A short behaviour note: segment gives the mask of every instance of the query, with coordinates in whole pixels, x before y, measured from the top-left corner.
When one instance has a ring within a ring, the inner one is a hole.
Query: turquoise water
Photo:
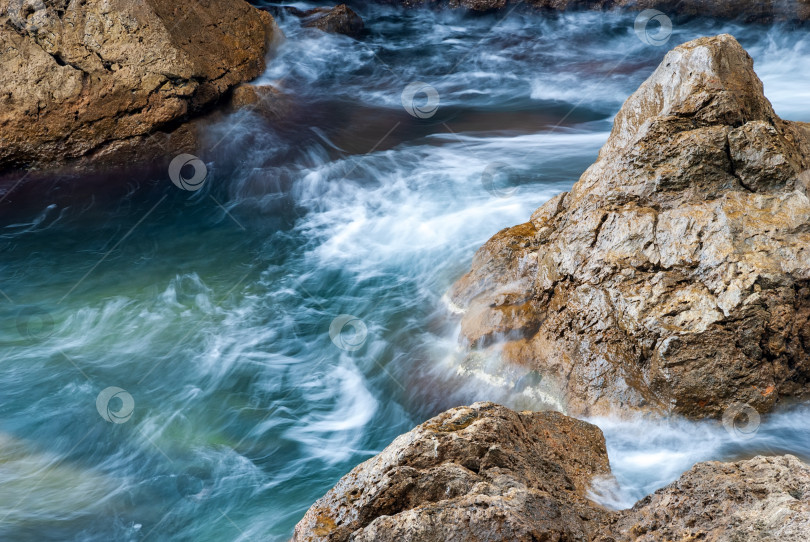
[[[459,373],[458,321],[441,297],[469,265],[475,250],[498,229],[525,221],[537,206],[574,183],[606,139],[614,113],[666,52],[643,43],[634,35],[632,16],[588,13],[551,17],[528,14],[478,16],[372,7],[361,10],[369,32],[361,42],[302,29],[294,19],[279,18],[288,39],[260,80],[278,85],[293,98],[286,122],[274,122],[249,112],[232,115],[211,126],[204,161],[209,175],[201,191],[187,192],[174,187],[166,172],[123,171],[107,177],[12,174],[0,182],[0,322],[0,539],[17,541],[78,540],[286,540],[306,509],[352,467],[375,454],[399,434],[444,409],[476,400],[494,400],[519,408],[541,408],[542,403],[506,377]],[[604,502],[623,507],[675,478],[695,461],[789,451],[807,457],[810,445],[802,406],[765,420],[755,436],[741,443],[715,424],[595,420],[607,434],[611,463],[622,487],[598,494]],[[700,35],[731,31],[750,50],[778,113],[793,120],[810,120],[810,42],[801,31],[696,21],[675,24],[670,46]],[[420,119],[404,111],[401,91],[416,80],[432,85],[441,99],[434,115]],[[98,395],[111,386],[109,402],[98,408]]]

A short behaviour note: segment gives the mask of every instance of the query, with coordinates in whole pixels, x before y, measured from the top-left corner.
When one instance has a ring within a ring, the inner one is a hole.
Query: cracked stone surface
[[[678,540],[804,542],[810,529],[810,468],[794,456],[756,457],[746,461],[698,463],[674,482],[623,511],[609,511],[586,498],[593,479],[609,484],[612,480],[603,435],[596,426],[553,412],[517,412],[492,403],[477,403],[448,410],[394,440],[383,452],[353,469],[309,509],[295,529],[293,542],[395,542],[588,541],[601,542]]]
[[[670,485],[641,500],[632,508],[612,516],[598,541],[607,542],[630,540],[641,542],[656,542],[662,540],[695,540],[745,542],[805,542],[810,532],[810,470],[807,465],[791,455],[771,457],[758,456],[748,460],[728,463],[720,462],[699,463]]]
[[[0,0],[0,168],[46,166],[82,158],[127,162],[132,157],[123,150],[141,144],[157,131],[170,132],[188,119],[206,111],[232,87],[262,74],[269,46],[278,32],[272,17],[241,0],[197,0],[186,2],[167,0]]]
[[[731,35],[693,40],[670,51],[656,70],[623,105],[597,161],[587,169],[569,193],[559,194],[536,211],[528,222],[496,233],[476,254],[471,269],[450,291],[451,302],[463,309],[462,341],[476,349],[502,345],[502,360],[539,371],[544,391],[560,398],[567,412],[577,415],[621,414],[636,410],[681,414],[692,418],[719,417],[733,403],[749,404],[762,413],[772,408],[782,397],[806,397],[810,372],[810,202],[808,195],[808,126],[781,120],[774,112],[753,69],[753,61]]]
[[[516,412],[492,403],[476,403],[447,411],[394,440],[383,452],[352,470],[330,491],[313,505],[295,529],[293,541],[376,541],[466,542],[480,540],[588,540],[608,512],[589,502],[584,496],[592,477],[610,475],[603,434],[596,426],[553,412]]]

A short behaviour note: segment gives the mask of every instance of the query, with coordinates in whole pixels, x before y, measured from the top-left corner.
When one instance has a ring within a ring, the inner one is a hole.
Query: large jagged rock
[[[689,41],[670,52],[648,80],[624,103],[599,157],[568,193],[559,194],[536,211],[527,223],[499,232],[476,253],[471,270],[451,290],[451,301],[463,310],[462,336],[478,347],[504,340],[502,359],[536,369],[542,376],[545,391],[560,397],[568,412],[582,415],[644,410],[679,413],[694,418],[719,416],[733,403],[747,403],[759,411],[769,410],[780,397],[806,395],[810,373],[810,206],[807,169],[810,150],[805,126],[780,120],[765,97],[751,59],[731,35]]]
[[[80,158],[106,159],[115,163],[117,153],[131,160],[130,148],[143,144],[153,133],[173,131],[180,123],[207,110],[234,86],[262,74],[269,45],[279,35],[272,17],[240,0],[199,0],[179,2],[172,0],[0,0],[0,168],[42,166]]]
[[[294,541],[443,542],[565,540],[589,540],[607,512],[586,500],[584,496],[592,477],[609,475],[609,468],[603,435],[597,427],[553,412],[516,412],[492,403],[477,403],[447,411],[399,437],[380,454],[357,467],[339,481],[337,485],[313,505],[295,529]]]
[[[616,514],[603,531],[600,542],[631,540],[639,542],[656,542],[664,540],[683,541],[691,540],[756,542],[806,542],[810,536],[810,468],[792,455],[775,457],[756,457],[749,460],[732,463],[710,462],[698,464],[670,485],[639,501],[632,509]]]
[[[609,542],[679,540],[804,542],[810,530],[810,468],[793,456],[759,457],[734,463],[699,463],[673,483],[624,511],[609,511],[584,498],[594,478],[609,479],[610,473],[603,435],[597,427],[554,412],[516,412],[488,402],[448,410],[394,440],[383,452],[355,468],[313,505],[295,528],[293,542],[446,542],[567,540]]]

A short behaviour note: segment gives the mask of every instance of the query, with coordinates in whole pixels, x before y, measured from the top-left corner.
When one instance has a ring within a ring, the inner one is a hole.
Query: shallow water
[[[122,174],[110,179],[60,176],[18,182],[19,174],[0,184],[1,383],[0,387],[0,540],[286,540],[306,509],[352,467],[375,454],[399,434],[444,409],[478,400],[493,400],[521,409],[547,405],[516,375],[472,371],[458,371],[464,354],[456,344],[458,322],[441,297],[468,267],[476,249],[498,229],[525,221],[536,207],[573,184],[607,138],[613,114],[673,45],[699,36],[731,31],[750,52],[776,111],[788,119],[810,121],[810,40],[803,31],[702,21],[678,22],[666,47],[646,46],[633,32],[633,15],[585,13],[551,17],[518,13],[482,16],[367,6],[360,10],[369,32],[361,42],[300,28],[295,18],[278,18],[288,38],[262,78],[293,95],[289,122],[270,122],[252,113],[235,114],[210,127],[206,185],[198,192],[179,191],[165,175]],[[619,508],[670,482],[696,461],[788,452],[810,457],[807,407],[799,406],[766,418],[752,435],[729,432],[717,423],[592,420],[604,430],[619,488],[596,487],[595,496]],[[416,80],[432,85],[440,99],[435,115],[417,119],[402,108],[402,89]],[[115,389],[106,408],[97,408],[97,396],[109,386]]]

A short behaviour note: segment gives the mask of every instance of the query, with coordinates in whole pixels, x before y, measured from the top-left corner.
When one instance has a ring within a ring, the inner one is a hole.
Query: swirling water
[[[260,82],[276,84],[291,97],[286,119],[274,122],[249,111],[227,116],[210,126],[206,185],[198,192],[181,192],[164,175],[124,174],[99,179],[67,174],[5,178],[0,186],[1,310],[0,447],[0,540],[286,540],[307,507],[355,465],[379,451],[396,436],[447,407],[489,399],[520,408],[542,408],[544,402],[505,376],[459,373],[458,321],[441,296],[469,266],[475,249],[500,228],[525,221],[537,206],[570,186],[594,159],[622,102],[654,68],[667,49],[645,45],[633,32],[633,15],[585,13],[552,16],[518,12],[481,16],[369,6],[360,9],[368,29],[361,41],[302,28],[296,18],[278,17],[287,36]],[[607,504],[622,507],[669,482],[697,461],[787,452],[810,457],[807,408],[801,405],[766,418],[752,438],[736,439],[715,423],[592,420],[603,428],[619,487],[595,494]],[[771,101],[786,119],[810,121],[810,39],[799,29],[677,20],[668,47],[701,35],[732,32],[751,53]],[[434,86],[441,100],[434,115],[419,119],[403,110],[402,90],[416,80]],[[343,313],[357,318],[333,342],[329,327]],[[117,386],[109,405],[96,405],[101,390]],[[125,397],[135,402],[127,418]],[[512,186],[500,186],[506,170]]]

